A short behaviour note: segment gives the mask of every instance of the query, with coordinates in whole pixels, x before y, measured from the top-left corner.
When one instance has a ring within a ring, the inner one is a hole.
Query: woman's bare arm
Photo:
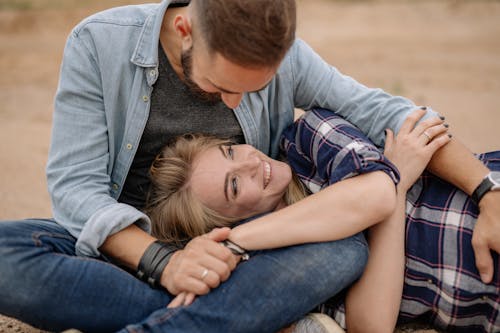
[[[398,185],[397,203],[395,212],[385,221],[370,228],[368,239],[370,254],[366,268],[360,280],[349,290],[346,300],[346,322],[349,332],[361,332],[388,333],[393,332],[396,324],[404,282],[405,252],[404,240],[405,222],[406,193],[422,172],[434,153],[450,142],[450,137],[446,134],[446,128],[437,120],[427,120],[416,126],[416,121],[420,118],[416,117],[406,121],[396,139],[390,130],[387,136],[385,154],[400,170],[401,179]]]
[[[396,194],[394,182],[388,175],[381,171],[377,171],[350,178],[334,184],[292,205],[232,229],[229,239],[249,250],[276,248],[305,243],[338,240],[355,234],[385,219],[393,213],[396,201]]]
[[[405,265],[404,246],[405,213],[406,191],[398,191],[396,210],[390,218],[370,228],[368,238],[370,253],[369,259],[362,277],[348,292],[345,303],[346,309],[346,324],[349,332],[394,332],[400,305],[404,279],[404,269]]]

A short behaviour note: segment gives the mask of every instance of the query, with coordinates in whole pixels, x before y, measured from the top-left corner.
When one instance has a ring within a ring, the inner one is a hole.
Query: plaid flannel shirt
[[[424,321],[437,328],[455,332],[500,332],[499,304],[500,300],[500,282],[498,254],[493,253],[495,271],[493,281],[487,285],[482,282],[476,268],[471,241],[472,233],[478,214],[478,208],[465,193],[446,182],[428,173],[424,173],[408,192],[406,212],[406,256],[405,279],[399,318],[400,323],[416,320]],[[282,152],[302,181],[313,193],[333,183],[362,173],[380,170],[385,171],[396,183],[399,177],[396,169],[368,139],[355,127],[330,111],[318,109],[308,112],[284,132],[281,144]],[[321,310],[329,314],[345,327],[344,307],[341,301],[322,306]],[[500,151],[477,156],[492,170],[500,170]]]

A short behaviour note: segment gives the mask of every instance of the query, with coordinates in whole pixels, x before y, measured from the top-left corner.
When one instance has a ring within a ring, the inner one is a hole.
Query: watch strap
[[[490,173],[484,178],[474,191],[471,196],[472,201],[478,205],[483,196],[493,188],[495,184],[490,180]]]

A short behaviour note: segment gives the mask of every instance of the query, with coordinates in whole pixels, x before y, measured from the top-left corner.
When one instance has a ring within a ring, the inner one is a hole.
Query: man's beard
[[[208,102],[215,104],[221,101],[221,97],[220,93],[210,93],[203,90],[192,80],[192,64],[193,66],[192,52],[193,46],[186,51],[182,51],[181,56],[181,63],[183,71],[184,77],[184,82],[189,88],[193,94],[202,99]]]

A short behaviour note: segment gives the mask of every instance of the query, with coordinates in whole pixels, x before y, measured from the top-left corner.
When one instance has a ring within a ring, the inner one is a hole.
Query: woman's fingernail
[[[445,117],[441,115],[438,117],[442,120],[445,120]]]
[[[443,126],[446,128],[449,128],[449,124],[445,123]]]
[[[451,138],[454,136],[452,134],[448,134],[448,137]]]
[[[422,111],[423,110],[427,110],[427,107],[425,106],[421,106]]]

